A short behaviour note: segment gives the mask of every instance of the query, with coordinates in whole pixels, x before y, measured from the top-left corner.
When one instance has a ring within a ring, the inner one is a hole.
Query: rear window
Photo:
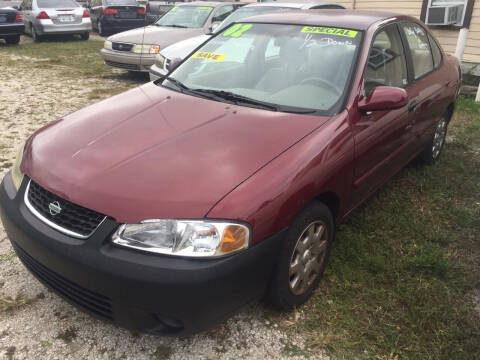
[[[70,0],[37,0],[37,6],[40,8],[71,8],[80,6],[74,1]]]
[[[165,26],[185,28],[199,28],[203,26],[211,13],[214,7],[208,6],[175,6],[161,18],[155,24],[159,26]]]
[[[138,2],[137,4],[136,0],[106,0],[107,7],[108,6],[113,6],[117,5],[122,6],[138,6]]]

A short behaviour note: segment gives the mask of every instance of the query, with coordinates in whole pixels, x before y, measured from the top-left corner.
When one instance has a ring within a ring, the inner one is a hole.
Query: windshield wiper
[[[183,92],[185,90],[191,90],[191,89],[178,80],[174,78],[167,76],[163,79],[166,80],[167,80],[172,83]]]
[[[279,111],[279,107],[273,104],[268,103],[240,95],[230,92],[222,90],[202,89],[190,89],[191,92],[196,93],[210,95],[213,97],[224,99],[232,102],[236,104],[242,103],[245,104],[249,104],[253,105],[274,111]]]
[[[182,28],[187,28],[187,26],[178,25],[174,24],[170,24],[168,25],[160,25],[163,26],[171,27]]]

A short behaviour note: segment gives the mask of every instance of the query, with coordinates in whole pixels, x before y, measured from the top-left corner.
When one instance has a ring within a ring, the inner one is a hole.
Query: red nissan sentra
[[[273,305],[284,310],[303,304],[311,295],[323,274],[335,234],[335,226],[377,189],[416,156],[432,164],[440,155],[461,82],[458,59],[445,54],[425,27],[414,18],[382,13],[331,10],[261,15],[233,25],[197,49],[166,77],[116,96],[59,119],[35,133],[20,152],[14,168],[3,180],[0,195],[2,222],[20,259],[35,276],[70,302],[96,316],[133,329],[158,334],[185,334],[207,329],[245,305],[264,296]]]

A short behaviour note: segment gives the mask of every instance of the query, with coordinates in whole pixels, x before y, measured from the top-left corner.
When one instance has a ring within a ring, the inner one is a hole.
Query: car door
[[[432,135],[437,123],[444,114],[446,108],[444,96],[448,96],[449,91],[443,91],[450,85],[438,70],[442,62],[442,56],[438,46],[435,41],[422,26],[416,23],[405,22],[400,24],[400,27],[404,37],[408,53],[407,60],[410,64],[411,71],[412,83],[409,87],[409,94],[411,101],[411,106],[415,106],[413,114],[414,118],[412,133],[417,137],[416,146],[412,148],[415,150],[422,146]]]
[[[352,194],[352,205],[354,206],[365,199],[391,176],[397,163],[404,163],[408,156],[408,147],[411,141],[411,116],[407,105],[397,110],[381,111],[358,113],[358,118],[353,120],[353,131],[355,142],[355,161]],[[377,86],[393,86],[407,89],[409,81],[407,63],[404,47],[398,26],[394,24],[390,24],[378,31],[373,39],[364,73],[364,88],[360,98],[368,97]]]

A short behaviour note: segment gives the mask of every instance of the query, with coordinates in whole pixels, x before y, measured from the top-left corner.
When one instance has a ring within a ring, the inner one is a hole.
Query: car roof
[[[178,6],[207,6],[214,7],[222,5],[235,4],[239,4],[239,2],[233,2],[207,1],[192,1],[194,2],[182,3],[178,3],[178,2],[173,5]]]
[[[311,9],[307,10],[294,10],[286,12],[280,12],[261,15],[257,15],[241,20],[250,22],[263,23],[290,24],[298,24],[312,26],[328,26],[340,28],[346,28],[360,30],[366,30],[373,25],[379,22],[383,22],[390,19],[405,20],[409,20],[415,22],[419,21],[414,18],[409,16],[385,12],[339,9],[328,9],[328,11],[320,9]]]
[[[275,2],[255,3],[249,4],[244,7],[280,7],[298,9],[308,9],[313,7],[326,6],[341,6],[340,4],[329,2],[281,2],[273,1]]]

